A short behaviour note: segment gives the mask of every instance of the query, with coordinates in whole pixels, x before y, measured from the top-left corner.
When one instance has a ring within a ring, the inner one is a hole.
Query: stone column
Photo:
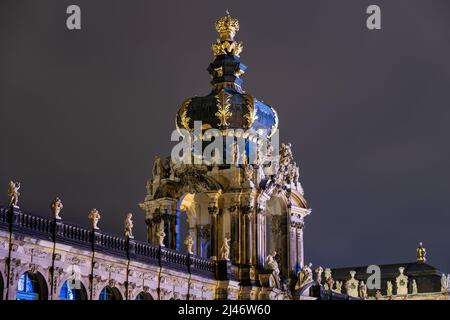
[[[300,267],[304,265],[304,260],[303,241],[303,232],[304,224],[302,223],[300,223],[297,228],[296,234],[297,246],[297,256],[299,268]]]
[[[297,237],[296,233],[297,227],[295,223],[291,222],[289,228],[289,271],[297,271],[298,256],[297,241]]]
[[[245,249],[246,247],[245,254],[245,264],[252,265],[253,241],[253,211],[253,207],[247,207],[249,208],[245,208],[244,216],[246,233],[245,234],[245,243],[246,241]]]
[[[211,217],[211,257],[218,257],[218,253],[219,249],[218,248],[219,243],[218,245],[219,240],[217,236],[218,234],[218,211],[219,213],[218,207],[213,204],[208,206],[208,211]]]
[[[239,254],[239,246],[238,248],[239,242],[239,223],[238,219],[239,215],[237,213],[237,206],[233,204],[228,208],[228,209],[230,216],[230,235],[231,239],[230,248],[230,259],[235,263],[237,263],[239,259],[238,252]]]
[[[264,268],[264,264],[266,251],[266,215],[263,209],[259,208],[257,212],[256,219],[257,232],[256,236],[257,248],[256,256],[256,260],[255,264],[256,264],[258,268],[262,269]]]

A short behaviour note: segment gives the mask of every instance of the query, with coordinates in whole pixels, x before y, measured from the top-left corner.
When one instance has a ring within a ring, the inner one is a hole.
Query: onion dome
[[[216,29],[219,34],[219,39],[211,46],[215,59],[209,66],[207,70],[211,76],[212,91],[207,96],[189,98],[184,101],[176,116],[176,127],[185,129],[192,132],[194,128],[194,121],[201,121],[203,130],[214,128],[222,130],[233,129],[252,129],[256,132],[265,129],[269,137],[275,133],[278,125],[278,119],[276,111],[270,106],[262,102],[243,90],[241,77],[246,70],[246,66],[240,62],[240,54],[243,48],[242,43],[234,40],[234,36],[239,30],[239,21],[231,17],[227,11],[227,15],[217,20],[215,24]]]

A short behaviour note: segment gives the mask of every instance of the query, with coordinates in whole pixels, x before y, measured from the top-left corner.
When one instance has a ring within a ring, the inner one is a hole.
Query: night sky
[[[240,21],[241,30],[235,38],[245,43],[241,61],[247,65],[243,89],[276,108],[279,116],[282,141],[292,142],[294,155],[300,167],[301,181],[312,209],[305,228],[305,259],[315,266],[334,267],[415,261],[417,243],[423,240],[431,264],[449,273],[450,179],[450,4],[449,0],[341,1],[205,1],[21,0],[1,0],[0,5],[0,184],[4,191],[0,204],[6,204],[7,183],[11,179],[23,182],[19,204],[24,211],[50,217],[49,203],[58,194],[64,203],[63,219],[88,227],[87,214],[95,206],[101,213],[100,229],[122,235],[123,221],[128,210],[134,212],[136,238],[145,240],[144,212],[136,205],[144,198],[155,155],[168,156],[171,149],[170,135],[174,127],[174,117],[184,99],[210,92],[209,76],[206,70],[213,57],[210,47],[217,37],[213,22],[227,10]],[[66,27],[66,7],[71,4],[80,5],[82,12],[82,31],[69,31]],[[366,7],[371,4],[380,5],[382,12],[382,30],[370,31],[366,28]]]

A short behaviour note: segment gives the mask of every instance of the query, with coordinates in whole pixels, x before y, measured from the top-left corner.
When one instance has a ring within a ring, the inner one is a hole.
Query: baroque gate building
[[[311,211],[306,202],[298,176],[299,170],[293,158],[290,144],[277,145],[278,116],[274,109],[243,90],[241,76],[247,68],[239,59],[243,43],[233,40],[239,28],[239,22],[227,15],[215,23],[220,38],[212,46],[215,59],[207,69],[211,77],[212,91],[206,96],[186,99],[182,104],[175,120],[175,125],[181,136],[201,143],[200,153],[187,154],[187,163],[175,163],[173,155],[164,161],[157,157],[154,164],[153,173],[147,184],[148,193],[140,207],[145,210],[148,229],[148,242],[159,244],[158,233],[163,228],[165,235],[164,246],[177,250],[181,248],[184,241],[193,242],[192,254],[217,261],[222,270],[229,270],[234,278],[240,282],[240,298],[247,298],[257,294],[261,279],[275,283],[277,288],[288,285],[303,263],[303,229],[305,218]],[[204,154],[213,143],[208,135],[211,131],[227,139],[217,146],[224,161],[207,163],[204,158],[196,164],[195,160]],[[275,266],[275,274],[265,276],[267,261]],[[272,146],[272,154],[265,153]],[[196,122],[199,129],[196,133]]]
[[[313,277],[312,264],[304,261],[303,236],[305,221],[311,210],[308,205],[299,178],[299,171],[289,143],[278,144],[278,118],[276,110],[243,90],[241,77],[247,68],[239,59],[243,43],[233,40],[239,29],[239,22],[228,14],[215,22],[220,38],[212,45],[214,60],[207,69],[211,77],[212,90],[207,96],[185,99],[175,117],[176,138],[182,141],[180,148],[169,157],[162,159],[156,156],[152,174],[147,183],[147,194],[139,206],[143,210],[147,231],[147,241],[134,240],[132,214],[127,214],[124,223],[124,236],[110,235],[99,228],[101,212],[93,208],[89,214],[92,227],[86,228],[63,221],[60,214],[64,204],[56,197],[51,204],[52,218],[33,215],[23,211],[18,205],[20,184],[11,181],[8,190],[9,205],[0,209],[0,299],[37,299],[41,300],[76,299],[106,300],[213,299],[449,299],[450,277],[426,263],[426,252],[420,243],[416,262],[380,266],[382,284],[378,290],[367,288],[368,276],[364,267],[334,269],[317,267]]]

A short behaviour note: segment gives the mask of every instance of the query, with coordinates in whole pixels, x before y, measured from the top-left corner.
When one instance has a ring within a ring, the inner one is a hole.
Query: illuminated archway
[[[20,276],[17,286],[16,296],[16,300],[48,300],[48,290],[46,282],[43,276],[38,272],[34,273],[27,271]]]
[[[100,293],[99,298],[99,300],[121,300],[123,299],[121,294],[119,290],[115,287],[105,286]]]

